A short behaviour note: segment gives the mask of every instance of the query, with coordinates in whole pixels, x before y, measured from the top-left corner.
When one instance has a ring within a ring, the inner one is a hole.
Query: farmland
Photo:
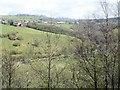
[[[45,37],[47,33],[48,32],[39,31],[32,29],[24,27],[17,27],[6,25],[2,25],[2,34],[6,34],[11,32],[15,33],[13,32],[18,32],[18,36],[19,35],[24,39],[22,40],[21,41],[22,45],[19,47],[23,49],[26,47],[28,46],[26,46],[28,42],[29,43],[30,43],[35,39],[41,40],[46,38]],[[7,48],[11,47],[12,49],[12,42],[14,42],[6,38],[1,39],[3,40],[3,43],[2,43],[4,47],[2,48]],[[60,41],[61,43],[65,43],[69,40],[66,39],[72,39],[74,38],[69,36],[63,35],[61,35],[60,37]],[[49,33],[47,34],[50,34],[55,37],[56,36],[60,36],[55,34]]]
[[[19,17],[13,16],[14,17],[4,16],[5,17],[13,20],[13,22],[9,21],[8,23],[2,23],[2,32],[0,32],[0,37],[2,41],[2,59],[3,65],[2,63],[3,84],[3,88],[59,88],[101,88],[105,88],[106,82],[109,84],[108,88],[112,88],[112,86],[117,87],[117,83],[114,81],[117,81],[118,65],[117,53],[118,42],[117,44],[118,39],[117,34],[118,36],[118,28],[113,25],[109,24],[109,22],[102,22],[101,24],[94,21],[95,23],[88,21],[81,23],[74,24],[66,23],[57,24],[55,23],[45,23],[41,22],[41,23],[37,22],[38,18],[34,19],[32,15],[32,20],[30,16],[23,16]],[[24,19],[33,21],[28,22],[26,26],[19,25],[13,25],[14,20],[19,19],[17,23],[18,24],[21,20],[24,21]],[[109,75],[109,79],[107,78],[108,81],[104,81],[107,75]],[[107,30],[106,27],[110,27]]]
[[[101,89],[110,90],[120,89],[120,57],[119,44],[120,26],[120,0],[83,0],[85,1],[77,0],[31,0],[27,1],[23,0],[1,0],[0,5],[0,67],[0,90],[10,90],[14,89],[27,90],[37,89],[38,90],[55,90],[59,89],[64,90],[73,90],[88,89],[97,90]]]
[[[70,45],[70,41],[76,40],[76,38],[74,37],[63,35],[61,35],[39,31],[32,29],[24,27],[17,27],[6,25],[2,25],[2,35],[6,35],[8,34],[15,33],[23,39],[18,42],[20,42],[20,46],[17,46],[17,47],[12,44],[17,41],[19,40],[11,40],[7,37],[2,37],[2,47],[3,51],[5,49],[9,51],[12,51],[17,52],[12,55],[14,57],[18,57],[22,55],[22,56],[26,57],[26,60],[21,61],[21,60],[18,59],[15,64],[16,65],[18,64],[19,66],[15,72],[14,71],[15,77],[14,77],[17,81],[19,76],[20,78],[19,77],[20,83],[20,85],[24,87],[27,87],[27,85],[24,85],[28,83],[26,80],[28,78],[35,77],[31,82],[30,87],[39,87],[37,86],[41,83],[37,83],[42,79],[36,79],[41,77],[39,77],[33,76],[36,75],[35,71],[31,69],[31,66],[35,68],[35,69],[39,71],[40,68],[46,71],[46,66],[48,62],[47,58],[44,58],[44,57],[45,55],[46,57],[46,53],[43,49],[42,51],[43,46],[47,51],[47,39],[49,39],[51,40],[50,44],[53,46],[51,46],[52,50],[56,47],[57,50],[54,51],[54,52],[59,54],[60,52],[65,55],[65,52],[67,56],[68,52],[70,54],[72,54],[71,50],[72,44],[71,46],[67,46]],[[73,63],[74,63],[73,59],[68,59],[72,56],[70,56],[65,58],[63,57],[65,56],[61,55],[60,58],[55,56],[56,59],[53,63],[52,61],[52,65],[55,65],[55,68],[54,67],[52,71],[52,72],[56,72],[55,71],[56,68],[59,72],[62,68],[65,73],[66,71],[66,77],[70,77],[69,74],[70,74],[69,69],[70,68],[69,63]],[[39,46],[37,47],[32,46],[32,42],[35,40],[38,40],[39,44]],[[42,57],[37,57],[37,55],[34,55],[34,53],[36,53],[40,52],[43,54],[38,56],[44,56]],[[44,72],[45,75],[47,75],[47,72]],[[29,60],[31,57],[31,60],[27,61],[28,58]],[[32,55],[33,55],[35,56],[34,59]],[[64,52],[62,51],[64,48]],[[28,73],[30,74],[26,74],[26,72]],[[60,51],[57,51],[58,49]],[[55,75],[51,76],[54,77],[54,76]],[[46,87],[46,85],[43,86]],[[48,35],[49,37],[46,36]],[[67,52],[65,51],[68,50]],[[30,54],[31,56],[28,55]],[[58,86],[61,87],[63,86]],[[57,43],[57,47],[56,45]],[[32,49],[32,53],[31,51]],[[70,60],[70,62],[68,61]],[[4,55],[4,52],[3,53]],[[4,60],[3,61],[4,63]],[[65,68],[67,69],[64,69]]]

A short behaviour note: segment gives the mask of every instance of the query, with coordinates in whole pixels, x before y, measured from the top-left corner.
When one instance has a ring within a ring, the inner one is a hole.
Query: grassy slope
[[[22,51],[25,51],[27,47],[27,43],[32,41],[32,40],[37,38],[37,39],[41,40],[45,40],[47,38],[45,38],[47,34],[46,32],[36,30],[24,27],[17,27],[6,25],[2,25],[2,32],[3,34],[11,32],[18,32],[19,35],[22,35],[23,39],[21,42],[22,45],[21,46],[16,49],[18,49]],[[26,74],[27,70],[28,71],[30,76],[31,74],[33,78],[34,77],[34,73],[31,69],[29,64],[20,64],[19,68],[16,72],[16,78],[21,77],[21,80],[23,80],[22,82],[24,83],[24,79],[25,80],[27,75]],[[69,63],[73,63],[68,60],[72,60],[68,58],[64,59],[63,59],[57,62],[57,64],[55,61],[53,64],[55,63],[56,67],[59,70],[65,67],[67,68],[68,65],[69,67]],[[61,46],[65,46],[69,44],[67,43],[71,42],[69,41],[75,38],[69,36],[63,35],[61,35],[59,41],[60,39],[59,44],[59,48],[64,48]],[[14,49],[17,47],[13,47],[12,44],[15,41],[12,41],[6,38],[2,38],[2,47],[5,48],[10,49]],[[31,64],[35,64],[37,67],[36,69],[40,70],[39,69],[41,68],[45,70],[46,71],[48,71],[44,69],[47,68],[40,64],[43,63],[46,65],[49,62],[45,61],[40,61],[34,60],[36,61]],[[35,83],[39,80],[35,78],[32,82],[32,85],[33,87],[38,85],[38,82],[37,84]],[[69,76],[70,78],[70,71],[68,74],[68,69],[66,69],[65,72],[67,73],[66,76],[67,77]],[[51,37],[54,36],[56,36],[56,34],[51,33],[47,33],[51,35]],[[40,48],[39,46],[38,48]]]
[[[23,37],[23,40],[19,42],[21,42],[21,46],[17,49],[22,49],[20,50],[27,48],[27,44],[32,42],[34,39],[41,40],[45,40],[46,34],[48,33],[45,32],[32,29],[24,27],[17,27],[6,25],[2,25],[2,32],[3,34],[11,32],[18,32],[19,35]],[[2,41],[3,41],[2,44],[3,48],[13,49],[14,47],[13,48],[12,43],[15,42],[6,38],[3,38]],[[73,39],[73,37],[62,35],[61,34],[60,39],[59,43],[60,41],[59,45],[63,45],[63,42],[65,45],[68,41],[69,43],[69,40]],[[49,33],[50,35],[55,37],[56,35],[57,34]]]
[[[73,24],[55,24],[55,26],[61,27],[69,30],[70,29],[73,27]]]

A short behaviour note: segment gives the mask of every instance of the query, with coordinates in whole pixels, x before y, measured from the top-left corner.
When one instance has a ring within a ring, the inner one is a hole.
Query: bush
[[[39,41],[38,40],[34,40],[34,43],[33,41],[32,46],[38,47],[39,45]]]
[[[15,41],[13,44],[13,46],[17,47],[20,46],[20,42],[19,41]]]
[[[12,40],[16,40],[16,37],[14,36],[9,35],[8,38],[8,39]]]
[[[21,54],[22,54],[22,51],[18,50],[13,50],[11,51],[12,55]]]
[[[16,36],[18,32],[9,32],[8,35],[12,35]]]
[[[1,39],[2,38],[6,38],[7,36],[7,34],[0,34]]]
[[[21,36],[19,36],[15,39],[19,40],[23,40],[23,37]]]
[[[2,38],[2,34],[0,34],[0,38]]]
[[[8,24],[10,25],[13,25],[13,20],[8,20]]]
[[[12,40],[16,40],[17,38],[17,32],[11,32],[6,35],[8,35],[8,39]]]

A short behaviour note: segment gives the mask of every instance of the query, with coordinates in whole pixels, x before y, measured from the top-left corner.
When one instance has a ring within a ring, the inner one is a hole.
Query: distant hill
[[[3,19],[7,19],[18,20],[41,20],[39,19],[48,20],[49,18],[49,17],[42,15],[38,16],[40,15],[28,15],[22,14],[19,14],[15,15],[6,15],[2,16]]]
[[[60,18],[48,17],[44,15],[36,15],[22,14],[18,14],[16,15],[3,15],[2,18],[5,19],[19,20],[37,20],[48,21],[52,21],[50,20],[55,21],[59,21],[68,22],[72,22],[77,21],[75,19],[65,18],[60,17],[62,18]]]
[[[3,15],[2,18],[5,19],[19,20],[34,20],[47,21],[59,21],[71,23],[78,22],[83,22],[81,21],[85,22],[90,21],[101,22],[105,22],[105,19],[88,19],[90,20],[86,19],[74,19],[61,17],[59,18],[50,17],[43,15],[36,15],[22,14],[18,14],[16,15]],[[109,18],[109,21],[112,22],[117,22],[118,18],[116,17],[114,18]]]

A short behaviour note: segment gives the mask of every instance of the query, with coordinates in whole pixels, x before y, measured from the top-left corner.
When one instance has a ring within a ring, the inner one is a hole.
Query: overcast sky
[[[99,11],[98,8],[100,4],[99,5],[100,0],[0,0],[0,15],[9,15],[21,13],[24,14],[36,14],[49,16],[55,17],[59,17],[76,18],[85,18],[95,12],[98,12]],[[109,1],[110,3],[114,3],[118,0],[106,0]]]

